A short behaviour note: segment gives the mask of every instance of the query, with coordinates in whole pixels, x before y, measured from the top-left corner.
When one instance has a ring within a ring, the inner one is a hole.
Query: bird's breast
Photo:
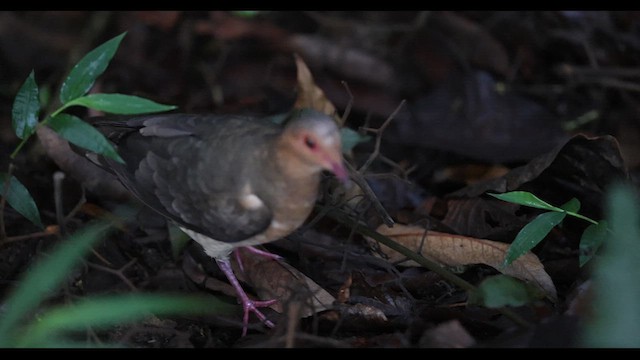
[[[279,239],[288,235],[302,225],[312,211],[317,198],[318,187],[320,178],[319,176],[293,182],[290,178],[287,182],[274,182],[270,194],[272,206],[271,208],[273,216],[269,226],[264,233],[264,238],[259,243],[263,243]]]

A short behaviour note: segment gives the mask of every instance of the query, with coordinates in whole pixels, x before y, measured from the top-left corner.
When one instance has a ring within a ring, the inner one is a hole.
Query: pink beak
[[[346,169],[342,161],[338,162],[331,162],[331,171],[342,183],[346,183],[348,181],[349,177],[348,171]]]

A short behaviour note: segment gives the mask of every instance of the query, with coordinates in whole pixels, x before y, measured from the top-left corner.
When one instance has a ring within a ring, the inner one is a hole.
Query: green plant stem
[[[389,238],[366,226],[354,220],[345,212],[335,207],[321,206],[322,210],[326,212],[329,217],[336,221],[353,229],[362,235],[370,237],[396,251],[441,276],[447,280],[468,292],[473,292],[477,289],[474,285],[459,277],[439,264],[426,258],[423,256],[401,245]],[[519,326],[527,329],[533,325],[508,308],[500,308],[497,310],[510,319]]]
[[[18,153],[26,143],[30,137],[31,136],[27,136],[21,141],[11,154],[10,157],[11,160],[14,160]],[[34,132],[35,134],[35,131]]]
[[[565,211],[568,215],[584,220],[591,223],[595,225],[597,225],[600,223],[590,218],[577,213]]]
[[[32,134],[36,133],[39,127],[47,125],[50,119],[56,116],[69,107],[75,105],[70,102],[65,104],[56,110],[50,115],[44,116],[44,120],[39,122],[36,126]],[[22,140],[11,154],[10,157],[11,160],[15,159],[15,158],[19,152],[24,146],[28,140],[32,136],[30,135],[22,139]]]

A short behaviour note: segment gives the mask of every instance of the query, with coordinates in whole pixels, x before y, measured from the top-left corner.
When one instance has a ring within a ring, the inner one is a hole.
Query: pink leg
[[[219,267],[224,273],[233,287],[234,287],[244,310],[243,323],[243,329],[242,336],[246,336],[249,317],[249,313],[252,312],[268,327],[274,327],[275,325],[269,320],[266,317],[262,312],[257,309],[260,307],[267,307],[275,303],[278,300],[258,301],[251,300],[247,295],[239,283],[230,265],[229,260],[224,259],[222,260],[216,260]]]
[[[274,260],[281,260],[282,258],[281,256],[265,251],[258,249],[252,246],[245,246],[244,248],[254,253],[268,258]]]
[[[241,247],[255,254],[260,255],[273,260],[281,260],[282,258],[281,256],[271,253],[270,252],[261,250],[251,246],[244,246],[246,247]],[[241,271],[244,272],[243,262],[242,262],[239,251],[240,248],[236,248],[233,252],[236,259],[238,265]]]

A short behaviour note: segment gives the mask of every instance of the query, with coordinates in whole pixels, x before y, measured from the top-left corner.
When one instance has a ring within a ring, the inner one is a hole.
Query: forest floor
[[[589,223],[568,217],[510,271],[499,267],[510,243],[542,211],[498,200],[486,194],[527,190],[556,207],[578,198],[582,215],[603,220],[608,186],[623,179],[637,187],[640,158],[640,84],[640,13],[561,11],[525,12],[344,12],[263,11],[256,13],[168,11],[87,12],[4,12],[0,13],[0,169],[7,169],[18,140],[13,130],[11,114],[14,97],[32,69],[43,96],[55,101],[57,90],[73,64],[93,48],[119,34],[127,32],[112,62],[91,91],[136,95],[175,106],[183,113],[233,113],[271,115],[288,112],[304,93],[322,88],[322,105],[334,107],[357,142],[345,157],[353,169],[351,186],[339,188],[327,177],[318,209],[301,230],[265,248],[284,257],[282,262],[255,260],[246,252],[244,286],[255,294],[275,294],[282,300],[265,314],[277,324],[269,330],[253,320],[248,336],[241,337],[241,308],[229,315],[152,317],[143,322],[85,331],[86,346],[116,346],[148,348],[270,347],[449,348],[500,347],[576,347],[582,344],[583,330],[591,309],[593,264],[580,265],[580,240]],[[80,297],[137,292],[200,293],[237,305],[231,288],[213,261],[192,242],[177,248],[163,220],[143,211],[93,249],[82,268],[70,275],[65,285],[47,303],[69,303]],[[28,268],[64,238],[58,229],[71,233],[118,205],[134,203],[100,189],[82,190],[86,181],[67,173],[59,188],[54,188],[54,174],[66,169],[48,155],[52,151],[34,137],[13,161],[14,174],[31,193],[50,232],[45,233],[6,205],[3,216],[7,236],[0,245],[0,297],[7,298]],[[501,272],[534,285],[539,296],[518,306],[494,307],[474,303],[471,294],[448,277],[409,260],[378,243],[352,223],[381,233],[445,267],[448,273],[475,286]],[[312,78],[300,81],[295,54],[309,67]],[[90,115],[80,108],[71,110],[81,117]],[[393,222],[396,234],[384,226]],[[54,197],[62,199],[57,210]]]

